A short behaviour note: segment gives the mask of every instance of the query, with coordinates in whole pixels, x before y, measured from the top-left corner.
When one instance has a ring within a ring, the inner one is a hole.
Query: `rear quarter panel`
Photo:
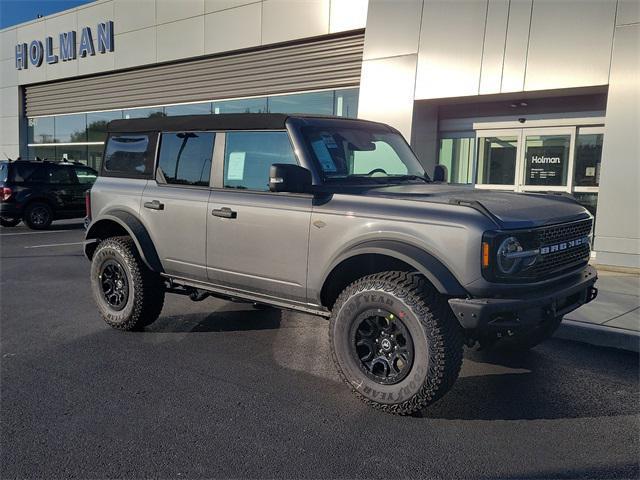
[[[91,203],[92,217],[93,221],[112,210],[124,210],[134,215],[139,218],[142,194],[147,182],[147,179],[134,179],[110,177],[98,177],[91,189]]]

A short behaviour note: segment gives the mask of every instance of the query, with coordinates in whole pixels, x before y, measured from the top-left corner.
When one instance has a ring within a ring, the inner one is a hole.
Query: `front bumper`
[[[468,299],[454,298],[449,300],[450,306],[463,328],[476,331],[491,330],[499,331],[510,330],[516,330],[524,327],[533,326],[554,317],[562,316],[595,299],[598,291],[594,286],[597,279],[597,272],[593,267],[587,266],[577,278],[565,283],[513,298],[472,298]]]

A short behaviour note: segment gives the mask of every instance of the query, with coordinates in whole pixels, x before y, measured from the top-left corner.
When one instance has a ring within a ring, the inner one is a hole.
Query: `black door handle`
[[[157,200],[152,200],[154,201],[144,203],[144,207],[149,209],[156,210],[164,210],[164,204],[160,202]]]
[[[219,217],[232,219],[237,218],[237,212],[232,210],[231,209],[227,207],[222,207],[224,208],[217,209],[213,209],[212,211],[212,215]]]

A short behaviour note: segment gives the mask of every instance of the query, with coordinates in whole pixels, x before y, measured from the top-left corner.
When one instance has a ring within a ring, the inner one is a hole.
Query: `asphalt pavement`
[[[509,355],[467,351],[460,379],[445,397],[418,417],[399,417],[377,412],[360,403],[337,378],[328,352],[327,321],[313,316],[275,310],[254,310],[252,306],[211,299],[195,303],[184,297],[168,296],[160,319],[143,332],[125,333],[109,329],[99,318],[88,288],[89,263],[81,254],[82,224],[68,222],[38,234],[21,227],[0,230],[0,478],[465,478],[639,478],[640,402],[638,354],[553,338],[529,353]]]

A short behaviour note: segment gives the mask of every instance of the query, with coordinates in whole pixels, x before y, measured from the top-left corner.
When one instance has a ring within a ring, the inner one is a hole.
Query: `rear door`
[[[76,176],[71,166],[50,164],[49,167],[49,187],[51,195],[55,198],[57,216],[73,216],[84,211],[84,201],[78,203],[78,184]]]
[[[286,131],[247,131],[243,132],[228,132],[219,144],[224,143],[224,151],[215,156],[220,166],[217,171],[216,187],[212,192],[209,204],[207,235],[207,263],[209,280],[213,283],[267,296],[306,302],[306,277],[309,231],[312,202],[312,196],[303,194],[271,193],[268,187],[270,166],[274,163],[298,163]]]
[[[152,239],[166,272],[174,276],[203,281],[207,280],[206,265],[206,234],[207,208],[210,192],[211,165],[216,134],[212,132],[163,132],[160,137],[159,150],[155,178],[148,181],[143,193],[140,215]]]

